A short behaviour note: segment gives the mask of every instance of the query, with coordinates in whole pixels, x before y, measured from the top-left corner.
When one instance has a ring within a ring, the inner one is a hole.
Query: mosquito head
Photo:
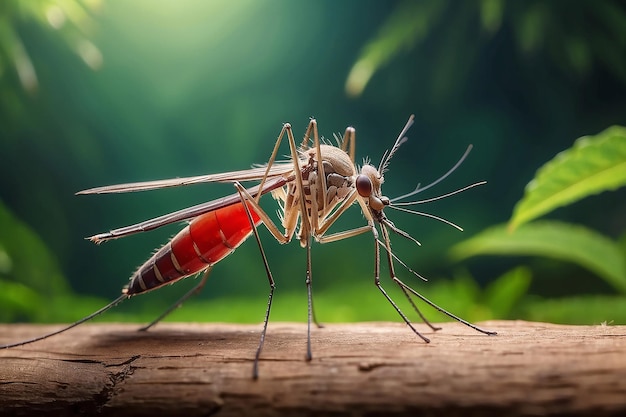
[[[373,166],[368,164],[364,164],[356,178],[355,183],[358,194],[366,200],[369,208],[378,218],[384,207],[390,205],[390,199],[382,195],[381,186],[384,181],[383,175]]]

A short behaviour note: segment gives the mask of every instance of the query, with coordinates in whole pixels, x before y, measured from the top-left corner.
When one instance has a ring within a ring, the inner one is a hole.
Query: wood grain
[[[89,324],[34,344],[0,351],[0,415],[68,416],[78,414],[128,416],[181,415],[185,416],[368,415],[495,415],[499,416],[578,415],[608,416],[626,415],[626,326],[568,326],[529,322],[495,321],[480,325],[498,332],[498,336],[485,336],[457,323],[444,323],[443,330],[429,336],[433,342],[425,344],[401,324],[379,323],[333,324],[313,331],[313,361],[304,361],[306,325],[290,323],[270,323],[260,366],[260,379],[251,380],[252,360],[258,341],[260,325],[203,324],[160,324],[149,332],[138,332],[133,324]],[[56,326],[28,325],[0,325],[0,343],[13,342],[55,330]]]

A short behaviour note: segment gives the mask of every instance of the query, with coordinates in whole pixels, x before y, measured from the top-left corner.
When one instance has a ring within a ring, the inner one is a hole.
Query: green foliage
[[[569,324],[626,323],[626,305],[622,297],[608,296],[594,296],[572,297],[555,300],[545,300],[525,295],[531,281],[531,271],[525,267],[517,267],[505,273],[481,290],[474,278],[466,273],[457,274],[454,279],[435,279],[416,288],[425,296],[453,313],[471,321],[513,318]],[[357,283],[353,285],[314,292],[315,307],[318,319],[324,323],[366,321],[390,321],[398,323],[401,319],[372,283]],[[250,323],[260,323],[266,307],[265,293],[254,297],[221,297],[208,301],[195,298],[186,303],[164,320],[175,322],[195,322],[212,321]],[[306,322],[306,297],[304,289],[300,291],[276,292],[270,322],[291,321]],[[127,322],[150,322],[169,306],[165,302],[143,303],[138,298],[125,303],[126,310],[113,309],[96,320]],[[73,321],[90,313],[105,304],[101,299],[72,296],[63,296],[57,298],[52,308],[60,310],[69,303],[76,307],[72,312],[51,319],[47,317],[42,321]],[[419,319],[395,286],[387,284],[385,288],[411,320],[419,324]],[[417,300],[418,306],[430,322],[452,321],[451,319]]]
[[[613,190],[626,185],[626,128],[619,126],[614,126],[596,135],[579,138],[570,149],[562,152],[538,170],[533,180],[527,185],[524,196],[515,206],[509,225],[510,229],[515,229],[524,223],[547,213],[559,207],[572,203],[590,195],[609,190]]]
[[[385,21],[379,31],[378,35],[365,46],[360,56],[351,69],[346,82],[346,91],[348,95],[355,96],[360,95],[375,72],[403,50],[413,48],[428,35],[432,25],[438,21],[442,12],[446,6],[445,2],[436,0],[430,0],[421,2],[409,1],[401,2]]]
[[[525,267],[517,267],[507,272],[491,283],[484,291],[484,302],[490,309],[492,318],[513,318],[513,313],[521,302],[530,285],[532,277],[531,271]]]
[[[440,37],[444,40],[433,49],[447,51],[450,46],[464,45],[455,51],[460,58],[444,59],[435,52],[435,58],[427,63],[433,66],[433,75],[446,73],[448,82],[453,81],[448,77],[453,74],[464,79],[463,67],[466,72],[470,67],[457,59],[472,59],[480,45],[488,44],[506,25],[513,29],[519,52],[526,55],[536,54],[542,52],[566,73],[587,74],[592,70],[594,63],[600,65],[626,83],[626,64],[622,58],[626,42],[626,14],[615,1],[567,3],[567,13],[559,2],[532,1],[508,2],[501,0],[483,0],[475,2],[461,2],[437,0],[400,2],[382,24],[377,34],[363,48],[348,76],[345,87],[348,94],[354,96],[360,95],[373,75],[403,51],[416,47],[440,30],[449,30],[452,25],[455,30]],[[472,46],[462,41],[475,33],[478,29],[482,29],[487,36],[481,36]],[[592,20],[600,22],[601,31],[593,31],[594,27],[587,23]],[[445,91],[438,82],[434,85],[440,92]],[[475,21],[480,21],[481,28],[475,27]],[[473,51],[468,57],[467,51]]]
[[[0,305],[2,305],[0,320],[10,320],[21,319],[40,320],[51,314],[46,310],[50,303],[42,297],[44,293],[49,300],[70,293],[67,283],[54,257],[38,236],[26,225],[20,221],[0,202]]]
[[[452,256],[458,260],[479,255],[537,255],[575,262],[597,274],[619,291],[626,293],[626,256],[619,244],[585,227],[549,221],[525,223],[554,209],[571,203],[587,196],[607,190],[614,190],[626,184],[626,128],[615,126],[596,135],[578,139],[570,149],[562,152],[538,170],[536,176],[527,186],[523,199],[516,205],[507,229],[504,225],[495,226],[455,246],[451,251]]]
[[[509,231],[505,225],[494,226],[454,246],[450,253],[456,260],[460,260],[479,255],[496,255],[519,256],[526,255],[543,256],[573,262],[583,266],[597,274],[619,291],[626,293],[626,258],[620,247],[613,241],[594,231],[582,226],[553,221],[541,221],[523,225],[514,231]]]
[[[26,285],[36,291],[52,294],[61,294],[69,291],[66,281],[54,257],[46,246],[37,235],[25,224],[20,221],[0,202],[0,242],[0,249],[2,260],[2,268],[0,272],[3,276]]]
[[[594,295],[583,295],[585,296],[567,297],[556,299],[549,299],[531,298],[527,299],[523,305],[522,316],[528,320],[566,324],[604,324],[608,325],[613,324],[626,324],[626,303],[623,296]]]
[[[542,221],[528,222],[556,208],[572,203],[590,195],[609,190],[614,190],[626,184],[626,129],[615,125],[597,135],[578,139],[572,148],[562,152],[538,170],[535,177],[526,188],[525,196],[515,207],[513,215],[508,225],[494,226],[453,247],[450,253],[453,258],[460,260],[479,255],[501,255],[514,256],[527,255],[548,257],[576,263],[594,272],[621,293],[626,295],[626,252],[623,239],[617,242],[583,226],[553,221]],[[524,315],[530,319],[564,323],[595,323],[611,320],[626,322],[626,311],[624,297],[587,296],[553,300],[528,299],[524,304]]]
[[[41,311],[41,298],[38,293],[25,285],[4,279],[0,279],[0,304],[3,308],[0,311],[0,322],[14,322],[24,317],[28,317],[32,319],[38,316]],[[5,251],[0,253],[5,254]]]
[[[474,279],[466,273],[460,273],[452,279],[433,279],[430,283],[415,283],[415,289],[434,302],[444,307],[449,311],[471,321],[511,317],[521,308],[519,304],[530,282],[530,272],[525,268],[517,268],[508,272],[489,285],[485,290],[481,290]],[[401,320],[397,313],[372,283],[356,283],[349,286],[344,285],[314,292],[315,311],[322,322],[385,321],[397,321]],[[266,298],[260,295],[256,297],[235,298],[223,297],[208,302],[193,300],[174,312],[166,321],[218,321],[255,323],[261,321],[266,305]],[[272,321],[306,321],[306,298],[304,289],[300,292],[276,292],[271,315]],[[396,286],[387,282],[383,284],[386,290],[411,320],[420,320]],[[417,300],[416,304],[429,321],[437,322],[453,320]],[[148,321],[153,319],[160,309],[164,310],[168,306],[162,305],[157,308],[153,307],[149,314],[141,314],[141,320]],[[117,320],[128,320],[129,316],[117,315],[112,311],[107,317]]]
[[[23,88],[30,92],[34,92],[38,86],[37,72],[27,48],[20,34],[20,26],[35,22],[41,27],[47,28],[58,37],[80,57],[90,68],[97,69],[102,65],[102,57],[100,51],[85,35],[93,32],[94,22],[90,14],[99,8],[101,0],[42,0],[36,1],[4,0],[0,6],[0,76],[7,71],[6,66],[12,66],[16,73]]]

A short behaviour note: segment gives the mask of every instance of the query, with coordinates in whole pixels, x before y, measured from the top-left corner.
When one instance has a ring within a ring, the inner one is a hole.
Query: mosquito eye
[[[356,179],[356,187],[358,194],[362,197],[368,197],[371,195],[372,191],[372,184],[369,178],[365,175],[358,175]]]

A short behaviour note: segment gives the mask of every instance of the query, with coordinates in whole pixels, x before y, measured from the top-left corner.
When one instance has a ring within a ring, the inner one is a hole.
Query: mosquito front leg
[[[438,311],[459,322],[477,331],[487,335],[496,335],[497,332],[485,330],[445,310],[422,295],[396,277],[393,266],[389,236],[384,224],[381,228],[383,235],[383,241],[385,245],[391,278],[400,287],[408,298],[408,291],[416,296]],[[426,321],[421,313],[417,308],[415,304],[411,301],[411,303],[418,313],[433,330],[437,330],[431,324]]]
[[[353,189],[350,192],[341,203],[339,207],[333,212],[331,216],[323,220],[318,226],[314,234],[316,238],[323,236],[325,233],[332,225],[352,204],[355,200],[360,201],[357,191]],[[365,213],[369,214],[369,210],[363,212],[365,216]]]
[[[412,324],[405,314],[401,310],[393,300],[386,292],[382,286],[380,280],[380,250],[378,244],[378,238],[375,227],[371,229],[374,231],[375,257],[375,284],[388,301],[394,308],[404,321],[417,336],[421,338],[425,342],[429,344],[430,340],[419,332]],[[387,236],[386,243],[390,242]]]
[[[323,234],[334,222],[351,204],[342,205],[335,213],[336,217],[332,215],[324,224],[321,233],[315,235],[316,240],[320,243],[324,244],[341,240],[356,236],[368,232],[373,232],[377,239],[377,232],[374,226],[374,221],[370,213],[365,204],[355,191],[354,193],[349,195],[352,199],[352,202],[355,198],[361,206],[363,214],[367,221],[368,225],[327,235]]]
[[[369,225],[352,229],[323,236],[316,237],[317,241],[323,244],[345,239],[349,238],[371,231],[373,226]],[[429,322],[410,297],[406,289],[400,286],[414,309],[423,321],[434,331],[442,329],[433,325]],[[376,240],[381,245],[385,245],[380,240]],[[389,270],[393,271],[393,265],[391,265]],[[392,272],[392,276],[395,276],[395,272]],[[363,212],[369,214],[368,210]],[[387,249],[386,245],[384,249]],[[392,257],[393,253],[391,253]]]
[[[444,309],[428,299],[416,291],[396,277],[392,279],[400,286],[419,298],[438,311],[459,322],[481,333],[491,336],[497,335],[497,332],[483,329],[453,314]]]
[[[384,225],[381,225],[381,230],[383,237],[383,242],[385,250],[387,254],[389,272],[391,277],[394,282],[399,283],[396,277],[395,270],[393,263],[393,254],[391,251],[390,241],[388,232]],[[437,331],[442,329],[441,327],[435,326],[426,318],[411,298],[407,290],[403,285],[399,285],[406,297],[416,313],[417,313],[424,323],[434,331]]]
[[[428,320],[417,306],[410,296],[406,289],[405,290],[404,286],[400,285],[400,287],[411,305],[416,312],[424,323],[434,331],[437,331],[442,329],[442,327],[436,326],[435,326]]]
[[[321,243],[328,243],[352,237],[372,230],[376,236],[378,236],[376,230],[373,226],[375,222],[363,198],[360,197],[354,188],[348,195],[337,209],[333,213],[330,217],[324,220],[316,231],[315,236],[316,240]],[[357,201],[361,208],[362,213],[369,225],[353,229],[335,233],[325,236],[325,233],[340,216],[351,206],[354,201]]]

